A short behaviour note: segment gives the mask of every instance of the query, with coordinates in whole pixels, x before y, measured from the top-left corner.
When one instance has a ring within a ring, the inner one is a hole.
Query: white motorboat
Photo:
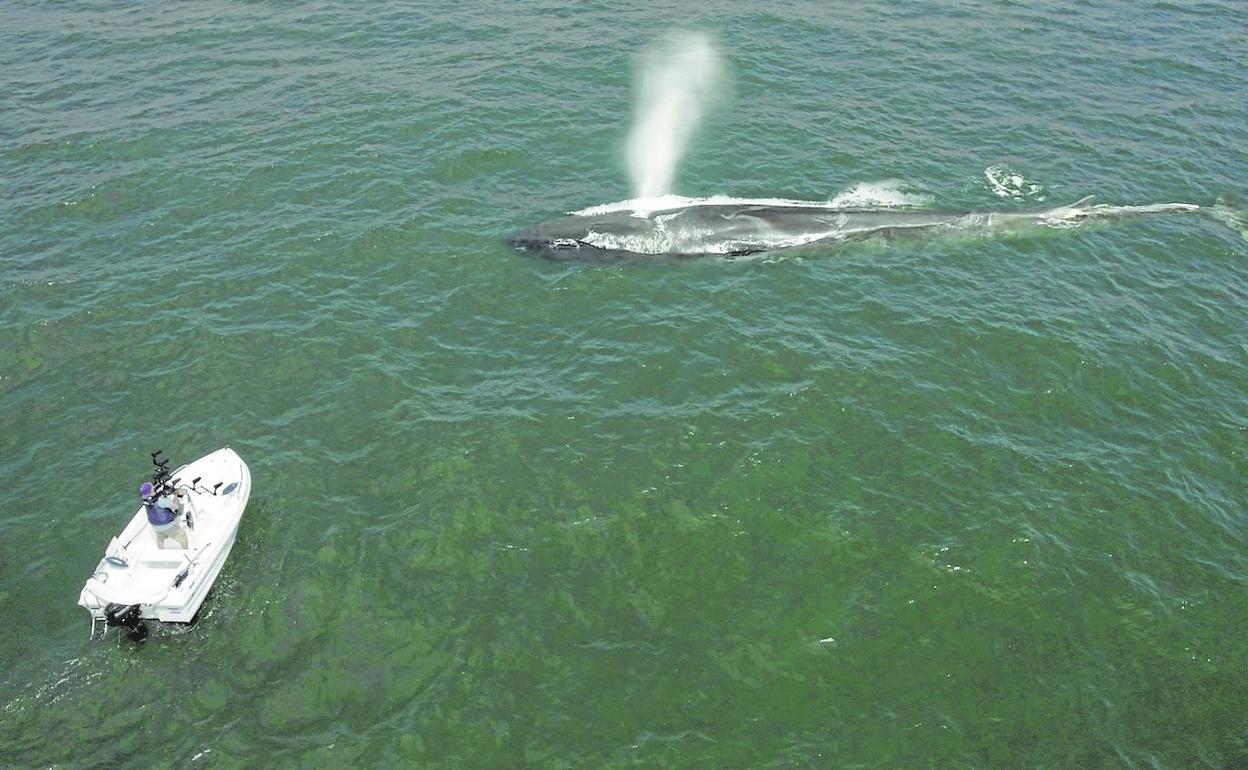
[[[78,604],[90,612],[92,639],[99,625],[105,634],[109,625],[123,626],[137,642],[147,635],[143,619],[182,623],[191,623],[221,570],[232,547],[250,493],[251,479],[248,467],[231,448],[225,447],[169,472],[167,460],[157,459],[161,452],[151,453],[156,467],[152,496],[174,501],[170,513],[176,508],[176,518],[171,525],[154,527],[149,520],[148,505],[142,505],[121,534],[111,539],[104,556],[80,593]]]

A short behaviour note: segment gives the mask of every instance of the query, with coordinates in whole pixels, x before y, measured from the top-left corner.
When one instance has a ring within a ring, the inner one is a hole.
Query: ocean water
[[[1095,195],[1107,203],[1198,202],[1248,193],[1248,19],[1242,2],[707,2],[663,8],[627,3],[38,3],[13,0],[0,9],[0,767],[417,767],[1240,768],[1248,754],[1248,240],[1207,217],[1162,217],[1038,238],[872,242],[798,257],[564,264],[510,251],[501,240],[519,226],[632,195],[626,152],[640,52],[673,29],[698,30],[717,42],[727,83],[675,169],[675,194],[860,200],[899,186],[940,208],[1029,208]],[[228,443],[250,464],[255,487],[232,554],[195,626],[155,628],[145,645],[91,640],[76,593],[134,508],[152,449],[184,462]]]

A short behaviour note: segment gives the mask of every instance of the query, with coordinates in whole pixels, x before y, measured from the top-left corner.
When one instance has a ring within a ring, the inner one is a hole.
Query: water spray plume
[[[646,199],[670,194],[677,165],[701,119],[718,94],[724,71],[718,53],[710,37],[701,33],[684,33],[673,36],[648,50],[640,61],[635,120],[627,145],[628,164],[635,197]]]

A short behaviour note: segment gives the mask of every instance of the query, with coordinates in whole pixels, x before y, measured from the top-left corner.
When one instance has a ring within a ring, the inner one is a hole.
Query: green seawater
[[[828,199],[861,183],[900,179],[943,208],[1031,208],[1095,194],[1108,203],[1197,202],[1248,192],[1248,14],[1242,0],[1175,2],[627,3],[59,2],[0,3],[0,766],[16,768],[654,768],[1245,768],[1248,758],[1248,241],[1207,217],[1161,217],[1037,238],[896,241],[772,259],[562,264],[511,251],[501,241],[517,227],[632,194],[621,151],[632,121],[637,53],[672,29],[702,29],[719,42],[733,85],[697,133],[677,173],[678,194]],[[195,626],[155,628],[146,644],[91,641],[77,591],[134,510],[152,449],[186,462],[228,443],[250,464],[255,487],[233,551]]]

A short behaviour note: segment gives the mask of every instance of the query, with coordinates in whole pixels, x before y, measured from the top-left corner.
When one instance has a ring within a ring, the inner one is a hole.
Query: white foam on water
[[[874,182],[858,182],[831,199],[826,205],[837,208],[863,208],[867,207],[890,208],[907,208],[928,206],[932,201],[932,196],[921,190],[911,183],[896,179],[888,179]]]
[[[877,182],[858,182],[827,201],[816,201],[779,198],[741,198],[724,195],[701,197],[691,197],[668,194],[659,196],[641,197],[617,202],[600,204],[569,213],[573,215],[590,216],[630,210],[635,216],[646,217],[652,213],[699,205],[741,205],[782,206],[835,209],[840,208],[912,208],[930,205],[932,196],[918,190],[911,184],[898,180],[885,180]]]
[[[999,197],[1019,200],[1024,199],[1044,200],[1043,187],[1039,184],[1028,179],[1022,174],[1003,165],[994,165],[985,169],[984,175],[993,193]]]
[[[647,216],[652,213],[700,205],[776,205],[818,208],[827,208],[833,205],[828,202],[807,201],[777,198],[740,198],[723,195],[718,195],[698,198],[674,195],[666,195],[657,197],[637,198],[617,202],[600,204],[569,213],[573,215],[582,215],[589,216],[624,211],[631,211],[638,216]]]
[[[637,82],[637,96],[634,125],[627,143],[627,160],[634,192],[638,198],[651,198],[666,195],[671,191],[677,165],[698,125],[720,91],[724,72],[717,49],[707,34],[686,32],[674,35],[648,50],[641,58]]]

